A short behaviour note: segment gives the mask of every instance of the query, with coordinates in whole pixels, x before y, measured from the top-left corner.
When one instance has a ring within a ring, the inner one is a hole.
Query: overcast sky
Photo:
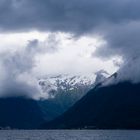
[[[63,0],[0,0],[0,69],[1,73],[0,79],[3,83],[9,79],[9,86],[12,80],[16,83],[20,81],[28,81],[29,85],[33,86],[36,79],[47,75],[66,74],[85,74],[94,73],[102,69],[106,70],[106,71],[111,74],[119,69],[121,77],[120,79],[129,79],[137,82],[140,78],[139,70],[140,58],[140,46],[139,48],[140,40],[140,0],[115,0],[117,1],[109,0],[69,0],[71,1]]]

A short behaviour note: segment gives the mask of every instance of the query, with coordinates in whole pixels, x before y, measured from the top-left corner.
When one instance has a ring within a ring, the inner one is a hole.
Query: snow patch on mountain
[[[39,80],[39,84],[43,93],[45,94],[49,94],[47,95],[52,98],[57,94],[57,92],[61,90],[62,91],[68,92],[74,90],[78,90],[80,88],[85,88],[90,89],[93,85],[95,80],[95,76],[94,74],[90,74],[88,75],[64,75],[50,76],[46,77],[48,78],[41,79]]]

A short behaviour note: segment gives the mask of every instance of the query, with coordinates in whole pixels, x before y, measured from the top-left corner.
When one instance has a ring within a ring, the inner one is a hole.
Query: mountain
[[[94,85],[95,78],[94,74],[90,74],[92,75],[87,75],[83,76],[79,75],[61,75],[50,77],[49,77],[42,79],[39,80],[39,84],[41,88],[44,95],[45,96],[48,98],[38,101],[38,103],[44,114],[44,117],[48,117],[46,119],[46,121],[49,121],[55,118],[63,113],[77,101],[83,97]]]
[[[63,114],[54,120],[44,124],[42,126],[43,129],[55,129],[68,129],[81,128],[108,129],[140,129],[140,83],[135,84],[128,81],[112,84],[108,84],[109,82],[117,78],[117,73],[115,73],[115,74],[103,82],[102,82],[97,85],[91,90],[80,100],[75,104],[67,111]]]
[[[42,112],[39,107],[37,102],[34,100],[21,97],[9,97],[7,98],[0,98],[0,126],[1,130],[3,128],[22,129],[32,129],[36,128],[39,124],[43,123],[44,119],[43,118]]]
[[[22,96],[17,96],[19,92],[25,92],[23,91],[17,90],[10,88],[12,89],[6,88],[8,89],[4,92],[6,96],[2,98],[0,98],[0,129],[8,128],[17,129],[32,129],[36,128],[41,124],[46,121],[49,121],[55,118],[60,115],[64,112],[78,100],[89,90],[90,90],[93,85],[94,81],[94,76],[87,77],[83,76],[74,76],[63,75],[59,76],[53,77],[48,77],[44,79],[39,80],[39,84],[42,89],[43,93],[47,95],[47,99],[36,100],[30,99],[28,98],[30,97]],[[20,94],[23,95],[25,94]]]
[[[64,92],[68,93],[72,91],[80,95],[81,96],[86,93],[84,92],[88,90],[93,86],[95,80],[95,76],[94,74],[84,75],[68,75],[64,74],[66,75],[49,76],[46,78],[44,78],[39,80],[39,84],[41,88],[43,93],[45,94],[43,95],[49,98],[54,98],[56,95],[62,93],[60,92]],[[81,90],[79,94],[79,92],[80,91],[76,92],[78,91],[76,90]]]

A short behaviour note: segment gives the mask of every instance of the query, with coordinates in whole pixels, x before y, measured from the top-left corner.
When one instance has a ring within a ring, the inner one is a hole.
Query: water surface
[[[1,130],[0,133],[0,140],[140,140],[140,131],[138,130]]]

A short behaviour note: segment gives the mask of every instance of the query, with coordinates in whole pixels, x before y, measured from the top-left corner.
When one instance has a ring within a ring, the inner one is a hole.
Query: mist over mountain
[[[94,85],[95,79],[95,75],[91,73],[92,74],[84,75],[69,75],[63,74],[55,76],[47,76],[46,78],[42,79],[39,80],[39,84],[41,88],[43,93],[46,94],[44,93],[48,94],[48,98],[55,98],[56,95],[61,93],[62,91],[67,93],[68,92],[73,91],[77,91],[75,90],[81,89],[81,92],[77,92],[77,94],[81,94],[81,96],[86,93],[88,89],[89,90]],[[99,76],[99,80],[103,80],[100,78]],[[102,74],[103,73],[99,74],[102,75]],[[82,90],[83,88],[83,92]]]
[[[43,98],[40,100],[38,100],[38,103],[44,114],[44,119],[45,117],[47,121],[49,121],[57,117],[63,113],[69,108],[86,94],[95,84],[95,78],[94,74],[91,74],[87,75],[64,75],[52,76],[42,79],[39,80],[39,84],[41,87],[42,91],[44,95],[46,94],[48,97],[47,99]]]
[[[62,115],[56,119],[50,122],[43,125],[42,124],[42,128],[61,129],[72,129],[76,128],[95,129],[138,129],[140,128],[140,101],[139,103],[140,97],[140,84],[138,83],[133,83],[130,81],[126,81],[113,84],[105,85],[111,81],[116,81],[117,77],[117,73],[116,73],[110,77],[96,86],[96,87],[91,90],[80,100],[75,104],[67,111]]]
[[[85,95],[94,85],[94,81],[95,77],[94,74],[92,75],[85,76],[75,75],[61,75],[53,77],[48,77],[44,79],[39,79],[38,83],[44,95],[45,93],[47,97],[48,98],[43,98],[39,100],[32,99],[32,95],[31,97],[27,96],[28,95],[25,90],[21,90],[21,87],[19,87],[13,88],[7,85],[7,90],[4,91],[4,96],[0,98],[0,128],[3,129],[7,128],[16,129],[32,129],[39,128],[37,127],[43,123],[43,122],[52,120],[57,117],[63,113],[70,107]]]

